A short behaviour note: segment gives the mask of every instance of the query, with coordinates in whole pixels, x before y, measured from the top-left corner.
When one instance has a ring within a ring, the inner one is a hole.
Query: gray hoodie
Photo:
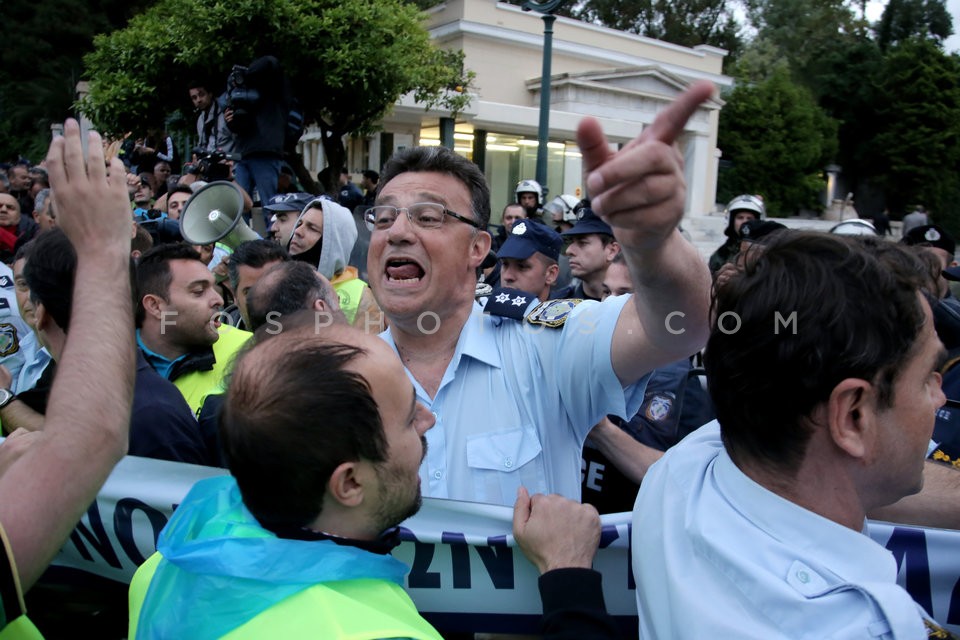
[[[300,216],[319,202],[323,213],[323,232],[317,266],[317,270],[329,280],[333,280],[336,276],[345,270],[358,235],[355,222],[349,210],[335,202],[319,196],[304,207]],[[316,255],[316,246],[305,253]],[[297,224],[301,224],[299,218]]]

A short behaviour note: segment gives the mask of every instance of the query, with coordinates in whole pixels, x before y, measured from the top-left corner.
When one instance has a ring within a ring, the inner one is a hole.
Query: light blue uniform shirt
[[[15,393],[27,389],[19,387],[18,382],[20,372],[25,363],[31,362],[40,347],[33,332],[20,315],[15,294],[13,272],[6,264],[0,263],[0,363],[8,369],[12,376],[11,390]]]
[[[15,394],[34,389],[39,379],[53,358],[45,348],[40,347],[34,331],[29,331],[20,343],[24,353],[33,353],[31,359],[24,362],[18,374],[14,379],[12,390]]]
[[[633,570],[636,579],[641,638],[705,638],[914,639],[927,638],[922,619],[927,616],[906,591],[896,584],[897,568],[893,555],[866,535],[825,518],[767,490],[740,471],[722,446],[719,425],[715,420],[697,430],[665,454],[645,475],[634,507],[632,529]]]
[[[436,425],[427,432],[428,452],[419,472],[424,496],[513,506],[519,486],[526,486],[532,493],[557,493],[578,501],[580,497],[582,445],[588,433],[605,415],[634,416],[643,400],[647,377],[624,389],[618,380],[611,362],[612,334],[621,310],[631,296],[618,296],[601,303],[586,301],[575,307],[562,328],[549,328],[483,313],[480,304],[476,304],[459,337],[456,350],[446,370],[435,398],[430,397],[408,371],[419,400],[436,415]],[[389,328],[381,337],[396,350]]]

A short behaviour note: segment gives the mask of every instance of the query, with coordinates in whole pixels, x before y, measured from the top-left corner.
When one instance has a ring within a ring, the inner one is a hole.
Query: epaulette
[[[502,287],[491,290],[483,312],[494,316],[510,318],[516,320],[523,320],[525,312],[531,302],[537,300],[536,296],[521,290]]]
[[[526,321],[531,324],[555,328],[562,327],[569,315],[575,307],[583,301],[583,299],[573,298],[559,299],[549,300],[542,302],[529,313],[526,317]]]

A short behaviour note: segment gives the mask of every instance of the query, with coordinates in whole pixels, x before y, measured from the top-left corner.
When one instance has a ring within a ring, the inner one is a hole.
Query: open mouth
[[[389,281],[397,283],[415,283],[420,281],[425,274],[425,271],[420,265],[414,261],[406,259],[392,259],[387,262],[386,273]]]

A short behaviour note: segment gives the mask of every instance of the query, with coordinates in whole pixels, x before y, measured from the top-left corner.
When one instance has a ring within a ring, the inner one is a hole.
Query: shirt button
[[[507,457],[504,461],[504,466],[507,468],[512,468],[513,464],[512,458]]]
[[[797,572],[796,576],[801,583],[805,584],[809,583],[810,579],[809,574],[805,571],[802,570]]]
[[[433,473],[435,479],[440,479],[442,476],[442,472],[439,470],[438,470]]]

